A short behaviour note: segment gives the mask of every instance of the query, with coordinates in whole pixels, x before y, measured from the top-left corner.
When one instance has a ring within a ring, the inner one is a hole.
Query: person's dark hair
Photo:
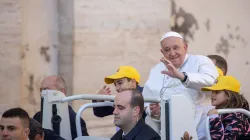
[[[226,75],[228,70],[228,65],[226,60],[224,60],[226,59],[221,56],[217,55],[207,55],[207,58],[208,56],[211,60],[215,60],[215,65],[223,71],[224,75]]]
[[[136,89],[125,89],[121,91],[130,91],[131,93],[131,97],[130,104],[131,108],[133,108],[137,106],[140,108],[140,116],[141,118],[144,112],[144,99],[141,93],[141,92]]]
[[[248,110],[249,110],[249,105],[248,101],[244,98],[244,96],[236,92],[228,90],[224,90],[226,94],[228,97],[228,101],[224,103],[217,107],[215,108],[217,109],[232,108],[242,108]]]
[[[2,118],[20,118],[21,122],[22,121],[24,128],[29,128],[30,123],[29,119],[29,115],[28,114],[24,109],[20,108],[14,108],[10,109],[6,111],[2,114]]]
[[[128,81],[129,82],[133,79],[129,78],[126,77],[126,78]],[[139,86],[139,84],[136,80],[136,86]]]
[[[31,140],[35,140],[36,135],[40,135],[42,137],[44,135],[44,131],[41,124],[35,120],[31,118],[30,119],[30,130],[29,139]]]

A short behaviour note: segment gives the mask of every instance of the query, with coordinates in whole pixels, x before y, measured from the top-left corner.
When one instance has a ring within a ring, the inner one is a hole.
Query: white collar
[[[126,134],[124,132],[124,130],[122,136],[125,136]]]

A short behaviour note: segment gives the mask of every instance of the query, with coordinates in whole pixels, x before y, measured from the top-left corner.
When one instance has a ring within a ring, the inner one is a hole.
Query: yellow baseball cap
[[[202,91],[209,91],[214,90],[212,91],[221,90],[228,90],[233,91],[239,93],[240,93],[240,82],[232,76],[219,76],[217,79],[217,83],[210,87],[204,87],[203,86]]]
[[[114,83],[114,80],[120,79],[122,78],[126,78],[124,77],[136,80],[137,83],[141,82],[140,81],[140,75],[134,67],[130,66],[120,66],[116,73],[113,75],[105,77],[104,81],[105,81],[106,84],[110,84]]]
[[[218,72],[219,76],[224,76],[224,74],[222,70],[216,66],[216,68]]]

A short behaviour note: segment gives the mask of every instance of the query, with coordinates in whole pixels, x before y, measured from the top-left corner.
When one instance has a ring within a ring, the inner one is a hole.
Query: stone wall
[[[72,1],[64,0],[57,0],[58,24],[58,38],[59,42],[58,47],[58,66],[59,74],[65,78],[68,86],[68,94],[95,93],[104,85],[103,77],[114,73],[120,65],[131,65],[138,69],[141,75],[141,85],[144,85],[151,67],[158,63],[161,57],[159,41],[162,34],[170,30],[170,23],[172,29],[182,33],[189,44],[189,52],[195,54],[219,54],[226,58],[229,64],[229,75],[233,75],[241,81],[243,86],[242,90],[250,102],[249,86],[247,85],[250,79],[248,72],[250,71],[250,57],[247,56],[250,49],[250,38],[248,34],[250,30],[248,26],[250,22],[248,5],[250,1],[246,0],[239,1],[235,0],[223,0],[219,1],[213,0],[208,1],[204,0],[197,1],[193,0],[186,1],[182,0],[169,1],[167,0],[136,0],[123,0],[119,1],[115,0],[76,0]],[[0,65],[0,88],[1,92],[0,105],[0,112],[8,108],[20,105],[21,93],[20,89],[21,75],[21,63],[20,59],[21,39],[21,5],[19,0],[0,0]],[[112,124],[113,117],[98,118],[93,116],[93,110],[89,109],[82,115],[87,123],[88,128],[90,135],[110,137],[115,131],[115,127]],[[90,101],[74,101],[73,106],[76,111],[83,104]],[[39,104],[38,101],[34,109],[39,110]],[[111,85],[113,95],[116,93]],[[36,98],[39,99],[39,94],[36,94]]]
[[[20,81],[20,57],[19,52],[20,54],[21,36],[21,22],[20,15],[21,17],[20,8],[20,4],[18,0],[1,0],[0,3],[0,59],[0,91],[1,89],[0,96],[1,96],[0,101],[0,114],[5,110],[10,107],[18,106],[19,105],[20,93],[19,95],[20,87],[19,89]]]
[[[170,20],[168,17],[170,16],[170,8],[167,0],[158,0],[157,2],[153,0],[128,0],[124,1],[110,0],[103,1],[97,0],[88,1],[76,0],[74,4],[75,25],[74,54],[74,76],[73,80],[74,85],[73,89],[74,93],[94,93],[104,86],[104,77],[113,74],[118,69],[120,65],[131,65],[138,69],[138,70],[141,75],[141,85],[144,85],[151,67],[155,65],[159,60],[161,58],[159,41],[162,34],[169,30]],[[99,136],[110,136],[116,131],[112,124],[112,116],[101,119],[93,116],[92,110],[90,110],[84,114],[84,118],[87,120],[90,133]],[[74,105],[77,109],[85,101],[76,101]],[[111,85],[113,95],[117,92],[112,88],[115,86]]]
[[[250,89],[249,84],[250,77],[249,73],[250,69],[250,59],[249,55],[250,47],[250,38],[249,34],[250,30],[249,26],[250,20],[248,13],[250,12],[249,8],[247,7],[250,3],[250,1],[246,0],[239,1],[235,0],[219,0],[221,1],[211,0],[210,1],[202,0],[199,1],[193,0],[186,1],[182,0],[175,0],[172,4],[172,19],[174,19],[172,23],[172,28],[183,33],[189,43],[189,52],[195,54],[202,54],[206,55],[211,54],[217,54],[223,56],[228,62],[229,67],[228,70],[228,75],[233,75],[241,82],[242,86],[242,92],[245,96],[250,102]]]

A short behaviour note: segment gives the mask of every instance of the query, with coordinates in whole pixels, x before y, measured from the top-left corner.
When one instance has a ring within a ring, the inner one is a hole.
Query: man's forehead
[[[56,83],[56,79],[53,77],[48,77],[44,79],[41,84],[41,87],[47,87],[55,84]]]
[[[16,117],[10,118],[6,118],[2,117],[0,123],[2,126],[14,126],[18,127],[22,125],[22,122],[20,118]]]
[[[115,102],[114,100],[114,106],[121,106],[125,107],[129,104],[125,102],[121,102],[116,100]]]
[[[114,101],[114,106],[118,106],[119,107],[120,106],[125,107],[129,107],[130,105],[131,104],[127,101],[116,101],[118,100]]]
[[[118,93],[115,98],[115,103],[118,103],[121,104],[119,103],[124,104],[129,104],[131,99],[131,93],[128,91],[123,91],[119,93]]]

